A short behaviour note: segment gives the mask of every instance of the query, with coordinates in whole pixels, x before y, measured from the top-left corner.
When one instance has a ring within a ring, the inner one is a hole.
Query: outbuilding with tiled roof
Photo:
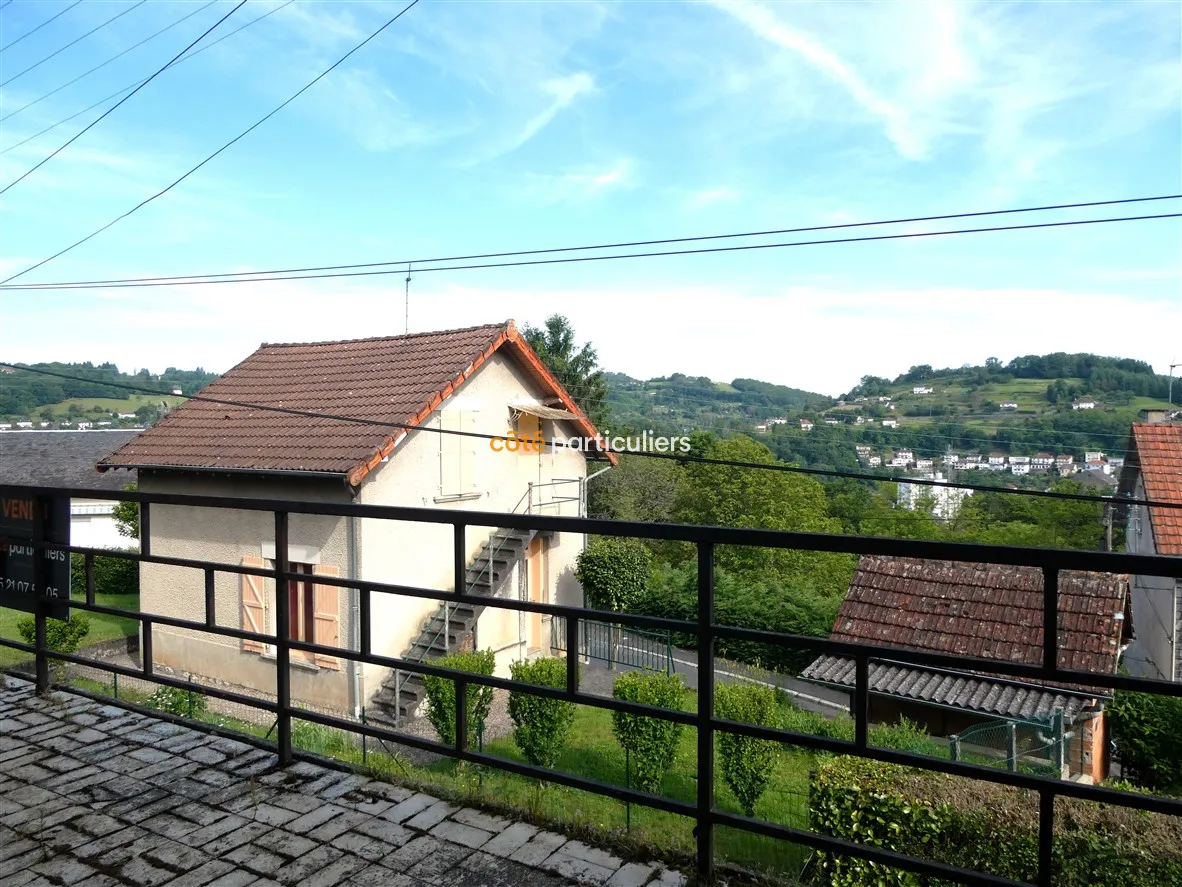
[[[1035,568],[865,555],[859,562],[829,639],[1035,665],[1042,663],[1043,572]],[[1102,708],[1110,693],[1095,687],[1015,680],[984,671],[950,670],[913,666],[884,657],[870,662],[871,718],[890,722],[902,716],[925,725],[935,736],[950,736],[987,723],[1061,724],[1080,728],[1066,745],[1065,764],[1096,779],[1103,778],[1105,765]],[[1058,578],[1059,667],[1113,675],[1130,633],[1127,576],[1064,571]],[[855,662],[850,658],[823,654],[801,674],[806,680],[848,688],[855,686]]]

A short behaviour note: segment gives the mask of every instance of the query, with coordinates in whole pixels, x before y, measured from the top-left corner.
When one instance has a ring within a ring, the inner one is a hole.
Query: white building
[[[921,458],[914,461],[916,470],[931,470],[933,467],[933,459]]]
[[[811,420],[801,418],[799,422],[800,429],[807,432],[813,430],[814,424]]]
[[[1007,401],[1000,404],[1000,408],[1003,410],[1018,410],[1018,404],[1013,401]]]
[[[946,486],[948,482],[942,473],[926,472],[919,477],[923,479],[936,481],[936,484],[917,484],[902,482],[898,483],[897,505],[912,511],[925,505],[936,519],[944,522],[953,520],[959,512],[961,504],[966,497],[972,495],[972,490]]]
[[[933,389],[929,387],[919,386],[915,386],[912,390],[912,394],[917,395],[925,395],[933,393]]]
[[[1086,463],[1090,463],[1103,461],[1106,454],[1100,451],[1086,451],[1084,460]]]
[[[1055,456],[1046,452],[1038,452],[1031,460],[1032,467],[1047,469],[1055,466]]]
[[[987,464],[991,466],[1004,466],[1006,463],[1006,455],[999,451],[994,451],[989,454],[987,461]]]
[[[880,456],[872,455],[867,458],[868,467],[874,468],[881,467],[882,463],[882,459]]]
[[[884,428],[896,428],[898,425],[898,421],[895,419],[883,419],[882,424]]]
[[[1090,399],[1083,399],[1072,402],[1072,410],[1087,410],[1094,409],[1096,405],[1094,401]]]

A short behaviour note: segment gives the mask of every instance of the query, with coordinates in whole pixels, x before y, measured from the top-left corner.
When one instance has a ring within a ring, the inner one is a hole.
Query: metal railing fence
[[[293,762],[292,722],[295,718],[690,817],[695,820],[697,874],[704,883],[713,880],[715,828],[722,827],[792,842],[814,850],[842,854],[973,887],[1021,887],[1018,881],[723,811],[715,805],[715,733],[722,731],[818,750],[908,766],[1037,792],[1039,800],[1038,887],[1053,887],[1055,799],[1074,798],[1176,816],[1182,815],[1182,801],[1133,793],[872,746],[868,741],[869,663],[880,658],[920,666],[976,671],[1041,682],[1132,690],[1182,698],[1182,683],[1068,669],[1059,665],[1058,577],[1064,569],[1182,578],[1182,558],[1010,547],[689,525],[657,524],[568,517],[198,495],[0,486],[0,498],[33,499],[37,517],[32,539],[0,539],[44,551],[75,551],[86,556],[85,601],[0,596],[0,605],[32,607],[37,622],[34,645],[0,638],[0,644],[35,655],[37,689],[49,690],[51,658],[188,690],[188,682],[153,673],[152,639],[155,626],[170,626],[272,645],[276,653],[276,700],[262,700],[217,687],[203,687],[204,694],[275,713],[277,761],[282,767]],[[467,527],[487,527],[679,541],[693,545],[697,553],[698,612],[694,621],[608,612],[507,598],[481,598],[482,606],[565,618],[566,649],[577,650],[582,621],[610,622],[632,629],[696,633],[700,682],[697,712],[672,710],[580,692],[578,658],[568,656],[565,688],[536,686],[373,653],[371,596],[385,593],[454,603],[466,601]],[[718,624],[714,620],[714,569],[716,548],[730,545],[1018,565],[1039,568],[1043,574],[1043,662],[1032,664],[847,642]],[[453,527],[454,591],[446,591],[319,575],[316,582],[360,592],[360,650],[332,647],[290,639],[288,595],[277,594],[274,635],[217,625],[214,610],[215,573],[256,575],[282,582],[307,578],[289,569],[289,523],[292,514],[429,523]],[[469,683],[678,722],[696,729],[697,772],[696,801],[688,802],[498,757],[469,747],[467,707]],[[714,642],[721,638],[785,645],[854,659],[856,666],[853,696],[854,740],[850,741],[727,720],[714,715]],[[295,707],[291,697],[291,651],[298,651],[451,679],[456,684],[456,737],[450,745]],[[275,558],[270,569],[153,554],[150,516],[155,505],[271,512]],[[96,604],[93,574],[95,556],[130,559],[204,571],[205,618],[199,621]],[[51,500],[71,497],[139,502],[142,540],[140,552],[75,547],[47,541],[43,517]],[[136,669],[49,650],[45,630],[53,606],[137,619],[141,626],[142,668]],[[44,578],[44,559],[36,557],[36,570]]]

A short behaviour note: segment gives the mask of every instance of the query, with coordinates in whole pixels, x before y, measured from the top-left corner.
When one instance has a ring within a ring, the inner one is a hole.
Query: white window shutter
[[[265,598],[263,588],[264,576],[240,573],[241,590],[242,630],[263,634],[267,632]],[[265,645],[258,640],[242,639],[242,651],[254,653],[264,653]],[[244,556],[241,561],[242,567],[261,568],[265,566],[264,558],[253,556]]]

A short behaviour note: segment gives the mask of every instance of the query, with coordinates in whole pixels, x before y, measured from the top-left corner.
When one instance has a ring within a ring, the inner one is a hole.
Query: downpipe
[[[349,659],[349,676],[352,692],[354,718],[361,719],[364,705],[362,663],[354,659]],[[359,580],[359,556],[357,540],[357,516],[350,516],[347,521],[347,541],[350,579]],[[360,600],[360,590],[353,586],[350,590],[350,602],[351,648],[356,651],[361,651]]]

